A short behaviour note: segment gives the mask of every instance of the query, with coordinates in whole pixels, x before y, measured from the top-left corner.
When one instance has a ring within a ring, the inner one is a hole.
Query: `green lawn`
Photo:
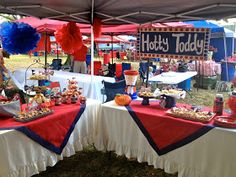
[[[29,66],[30,64],[34,63],[35,58],[36,59],[40,59],[41,63],[44,63],[44,56],[35,57],[35,56],[30,57],[29,55],[11,55],[9,59],[7,59],[6,57],[5,62],[6,67],[12,71],[13,71],[20,68],[25,68]],[[57,58],[54,56],[48,56],[48,63],[52,63],[53,58]],[[63,61],[64,63],[66,60],[66,56],[60,56],[60,57]],[[42,67],[42,65],[35,65],[35,67]]]

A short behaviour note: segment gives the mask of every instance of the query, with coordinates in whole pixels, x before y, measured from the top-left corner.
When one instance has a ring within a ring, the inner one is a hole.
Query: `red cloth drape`
[[[134,120],[145,136],[148,140],[151,145],[157,152],[160,155],[164,154],[191,142],[203,135],[209,131],[213,128],[213,121],[208,124],[186,120],[179,118],[175,118],[167,115],[166,113],[167,109],[161,109],[157,101],[150,102],[150,106],[145,106],[141,105],[141,101],[133,101],[127,108],[131,116]]]
[[[43,51],[45,51],[45,34],[42,34],[40,39],[38,43],[36,48],[32,51],[34,52]],[[50,37],[48,34],[46,40],[47,38],[47,52],[51,52],[51,46]]]

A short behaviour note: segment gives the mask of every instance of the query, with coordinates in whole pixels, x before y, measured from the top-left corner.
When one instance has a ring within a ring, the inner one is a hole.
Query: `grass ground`
[[[48,167],[47,171],[43,172],[38,175],[35,175],[35,177],[155,177],[175,177],[178,175],[174,174],[175,175],[166,174],[163,170],[155,169],[151,166],[148,166],[147,163],[139,163],[136,161],[131,161],[123,157],[118,157],[113,153],[110,154],[96,151],[94,148],[90,147],[83,151],[77,153],[73,157],[66,158],[58,163],[53,167]],[[193,87],[190,92],[192,96],[187,94],[186,99],[177,101],[182,102],[189,104],[195,105],[208,106],[212,107],[214,98],[216,93],[215,90],[209,90],[197,89]],[[36,57],[29,58],[29,57],[25,55],[20,55],[16,56],[12,55],[10,59],[5,60],[6,67],[13,71],[20,68],[24,68],[28,66],[33,62]],[[131,62],[134,69],[138,69],[138,62]],[[50,64],[54,57],[49,55],[48,60]],[[59,57],[61,58],[65,61],[67,57]],[[226,99],[228,94],[224,93]],[[41,57],[42,62],[45,60]],[[115,62],[120,62],[119,60]]]

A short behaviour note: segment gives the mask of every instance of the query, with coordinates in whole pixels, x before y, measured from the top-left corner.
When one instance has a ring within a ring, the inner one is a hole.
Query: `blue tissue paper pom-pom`
[[[40,38],[40,36],[34,28],[29,25],[24,23],[9,22],[5,22],[1,24],[0,29],[0,36],[2,41],[2,45],[5,51],[6,50],[8,53],[13,54],[25,54],[34,49],[34,47],[35,49]]]

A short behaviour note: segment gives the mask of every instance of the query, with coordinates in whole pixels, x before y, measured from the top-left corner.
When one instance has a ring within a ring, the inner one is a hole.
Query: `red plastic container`
[[[108,64],[110,61],[110,54],[104,54],[103,57],[103,64]]]
[[[102,63],[101,65],[101,61],[94,61],[94,75],[100,75],[100,71],[101,67]]]
[[[116,77],[118,77],[118,78],[122,76],[122,64],[116,64]]]
[[[126,56],[126,52],[120,52],[120,57],[123,61],[125,56]]]

